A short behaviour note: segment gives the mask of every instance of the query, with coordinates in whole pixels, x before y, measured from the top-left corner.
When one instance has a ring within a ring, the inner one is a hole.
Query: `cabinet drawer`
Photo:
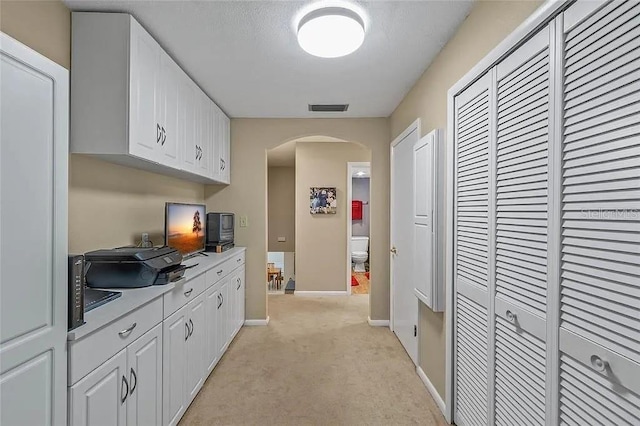
[[[219,281],[219,280],[228,275],[233,271],[244,264],[245,257],[244,252],[238,254],[232,258],[227,260],[221,264],[216,266],[209,270],[206,274],[206,288],[208,288]]]
[[[164,318],[168,317],[187,303],[193,299],[205,290],[205,274],[202,274],[195,277],[191,278],[182,285],[177,285],[171,292],[164,294]]]
[[[163,313],[162,299],[159,297],[154,300],[109,324],[103,328],[77,341],[70,342],[68,354],[68,383],[72,385],[103,363],[112,356],[140,337],[163,319]]]

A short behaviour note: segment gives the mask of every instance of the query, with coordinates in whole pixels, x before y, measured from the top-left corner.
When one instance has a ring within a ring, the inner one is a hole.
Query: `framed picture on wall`
[[[312,215],[319,214],[336,214],[337,210],[337,192],[335,187],[310,187],[310,212]]]

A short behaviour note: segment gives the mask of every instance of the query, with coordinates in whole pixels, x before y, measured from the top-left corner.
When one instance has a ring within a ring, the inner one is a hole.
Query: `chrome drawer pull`
[[[130,327],[126,329],[119,332],[118,334],[122,337],[127,337],[133,330],[137,325],[137,323],[133,323]]]
[[[218,272],[217,270],[217,275],[220,276],[223,272],[223,270],[219,270]]]
[[[193,290],[193,288],[189,289],[189,290],[184,292],[184,295],[187,297],[189,297]]]
[[[514,324],[517,322],[517,315],[509,310],[507,310],[506,313],[506,317],[508,321]]]
[[[237,258],[237,263],[239,263],[243,260],[240,258],[238,260]]]
[[[606,359],[602,359],[600,356],[596,355],[592,355],[590,360],[592,365],[595,370],[599,372],[604,373],[610,368],[609,363]]]

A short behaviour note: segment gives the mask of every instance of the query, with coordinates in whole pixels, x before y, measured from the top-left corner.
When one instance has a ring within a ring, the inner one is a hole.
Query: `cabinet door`
[[[239,331],[244,323],[245,313],[245,269],[246,268],[242,267],[237,270],[234,281],[235,292],[236,294],[234,302],[235,304],[234,318],[235,324],[235,332]]]
[[[201,294],[187,305],[188,324],[190,330],[186,341],[187,345],[187,390],[186,401],[187,405],[193,400],[200,389],[204,381],[204,373],[206,369],[205,362],[205,332],[206,328],[205,313],[205,295]]]
[[[127,347],[127,371],[129,379],[129,396],[127,400],[127,426],[136,426],[157,425],[161,424],[162,418],[162,324],[159,324]]]
[[[191,172],[195,172],[197,159],[199,154],[196,150],[197,143],[196,138],[196,124],[197,118],[196,114],[195,93],[195,86],[183,72],[179,75],[178,96],[178,148],[181,152],[181,169]]]
[[[210,100],[202,91],[198,90],[197,95],[197,103],[198,115],[197,130],[198,132],[196,138],[198,142],[197,150],[199,154],[196,165],[197,169],[196,168],[197,173],[203,176],[209,176],[209,165],[211,150],[211,138],[212,126],[210,124],[211,115]]]
[[[217,324],[218,328],[218,335],[217,333],[219,356],[221,358],[226,350],[229,341],[228,326],[229,318],[228,299],[229,280],[226,276],[221,283],[219,293],[220,300],[218,310]]]
[[[133,155],[151,161],[158,161],[158,148],[162,134],[158,115],[161,105],[158,98],[159,91],[160,47],[154,39],[132,18],[131,22],[130,45],[131,53],[130,57],[129,140],[129,152]]]
[[[160,81],[158,94],[160,107],[158,109],[161,132],[159,144],[159,154],[158,161],[162,164],[171,167],[175,167],[178,162],[178,139],[179,135],[178,124],[178,96],[179,74],[181,71],[175,62],[162,50],[160,64],[161,64],[159,76]]]
[[[163,380],[162,384],[163,392],[163,419],[162,423],[165,425],[175,425],[178,421],[186,409],[187,403],[185,397],[187,393],[186,388],[186,377],[187,361],[186,342],[189,332],[186,313],[187,311],[186,306],[177,311],[163,322]]]
[[[117,354],[70,388],[69,393],[69,422],[71,426],[126,425],[126,403],[131,385],[129,381],[126,368],[127,361],[126,348]]]
[[[221,181],[221,133],[220,127],[222,124],[221,117],[222,113],[218,106],[212,102],[212,143],[210,167],[210,174],[211,178],[217,181]]]
[[[221,153],[220,155],[222,172],[221,181],[225,183],[230,183],[230,168],[231,164],[230,155],[230,121],[228,117],[223,113],[221,115],[222,126],[221,127],[221,146],[220,144]]]
[[[205,362],[207,374],[211,372],[217,363],[219,358],[218,335],[218,327],[217,323],[218,319],[218,310],[220,302],[218,287],[216,286],[212,286],[205,292],[205,319],[206,323],[205,328],[205,332],[206,336],[205,341]]]
[[[68,93],[68,71],[0,32],[0,305],[0,425],[21,424],[55,425],[66,423],[67,403],[67,365],[66,346],[67,324],[67,223]]]

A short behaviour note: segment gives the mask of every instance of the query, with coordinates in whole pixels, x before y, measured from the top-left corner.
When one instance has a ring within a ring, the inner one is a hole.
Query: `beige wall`
[[[482,0],[475,4],[470,14],[458,30],[396,109],[390,118],[392,140],[416,119],[420,117],[423,136],[436,128],[446,129],[446,121],[447,91],[476,64],[541,5],[543,1],[504,1]],[[443,313],[435,313],[421,305],[419,317],[420,333],[419,340],[420,344],[419,353],[420,365],[441,396],[445,398],[445,325]]]
[[[389,131],[387,118],[368,119],[231,119],[231,142],[232,184],[228,187],[209,186],[204,189],[208,207],[214,205],[236,213],[248,215],[249,227],[236,229],[236,244],[247,247],[247,291],[246,310],[248,319],[264,319],[268,315],[266,287],[264,283],[267,243],[267,170],[266,151],[289,141],[308,136],[322,135],[360,143],[371,150],[372,175],[371,180],[371,204],[381,206],[372,212],[371,276],[370,315],[372,319],[389,319],[389,311]],[[296,275],[301,272],[296,268]]]
[[[370,150],[356,143],[298,143],[296,149],[296,291],[346,291],[347,259],[346,246],[347,230],[347,162],[368,162],[370,158]],[[336,187],[337,213],[326,215],[320,214],[310,215],[309,187]]]
[[[70,69],[70,57],[71,15],[69,9],[59,0],[38,1],[24,0],[13,1],[1,0],[0,5],[0,30],[52,60],[65,68]]]
[[[161,243],[164,220],[164,201],[204,202],[204,186],[174,178],[114,165],[78,155],[71,155],[69,165],[69,252],[80,253],[99,248],[106,248],[136,243],[142,232],[149,232],[154,243]],[[1,0],[0,5],[0,29],[11,36],[63,66],[69,69],[71,50],[70,41],[71,31],[70,12],[62,2],[57,0],[39,1],[24,0],[16,1]]]
[[[204,185],[144,171],[112,164],[81,155],[70,155],[69,186],[69,250],[73,253],[80,253],[99,248],[108,248],[130,244],[139,243],[142,232],[148,232],[153,243],[157,245],[163,243],[164,211],[164,202],[191,202],[204,203]]]
[[[296,179],[294,167],[268,167],[268,251],[273,252],[291,252],[295,251],[295,197]],[[278,237],[286,237],[286,242],[278,242]]]

